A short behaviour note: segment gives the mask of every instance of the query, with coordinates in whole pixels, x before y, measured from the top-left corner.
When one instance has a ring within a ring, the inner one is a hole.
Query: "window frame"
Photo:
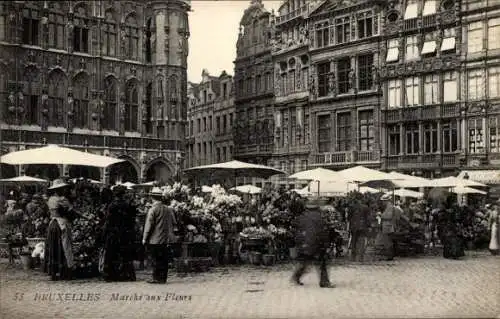
[[[350,16],[346,16],[342,17],[339,17],[335,19],[335,42],[336,44],[340,44],[347,43],[351,41],[351,23]]]
[[[424,76],[424,105],[433,105],[438,104],[440,100],[439,97],[439,81],[438,74],[428,74]],[[429,90],[430,88],[431,93],[429,97]]]
[[[322,114],[317,116],[317,122],[318,124],[317,128],[318,144],[318,153],[327,153],[331,151],[331,114]]]
[[[375,138],[374,112],[373,110],[363,110],[358,112],[358,141],[359,149],[362,151],[373,151],[373,149]],[[364,140],[366,143],[366,147],[364,147],[363,142]],[[365,134],[364,136],[363,131]]]
[[[373,77],[374,55],[371,53],[365,54],[357,56],[358,70],[358,87],[359,91],[369,91],[373,89],[374,84]],[[367,63],[367,61],[370,62],[372,63]]]
[[[351,62],[351,58],[349,57],[344,57],[337,60],[337,75],[336,79],[337,85],[337,93],[340,95],[349,93],[352,87],[351,86],[351,80],[349,76],[349,74],[351,71],[352,67]],[[344,62],[348,62],[344,64],[341,63]],[[340,66],[342,65],[343,67]]]
[[[337,151],[344,152],[352,150],[350,147],[352,143],[352,112],[340,112],[336,114],[336,124],[337,130],[336,139]]]
[[[411,77],[405,78],[405,106],[408,107],[415,107],[421,105],[420,96],[420,78],[417,76],[413,76]],[[410,104],[409,92],[411,92],[411,95],[412,99]]]
[[[31,8],[24,8],[23,11],[22,26],[23,24],[22,33],[22,44],[26,45],[37,46],[41,46],[41,31],[40,14],[39,10]],[[28,29],[25,29],[26,25],[28,25]]]

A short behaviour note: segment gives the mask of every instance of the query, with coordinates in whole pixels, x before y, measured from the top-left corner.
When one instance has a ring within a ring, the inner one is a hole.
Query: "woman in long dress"
[[[489,249],[493,256],[494,255],[498,255],[500,251],[499,243],[500,237],[500,232],[499,223],[500,219],[499,208],[499,203],[497,202],[496,204],[490,212],[489,223],[490,234],[491,234],[490,238]]]
[[[67,280],[71,279],[71,271],[74,265],[72,246],[72,230],[71,226],[72,214],[71,215],[72,207],[65,195],[69,185],[62,180],[56,179],[48,190],[53,193],[48,200],[48,206],[51,220],[47,230],[47,236],[45,244],[45,249],[44,270],[51,278],[51,280],[58,280],[60,279]]]
[[[125,197],[126,189],[121,186],[116,186],[113,190],[114,198],[108,207],[104,228],[104,259],[103,276],[106,281],[136,281],[136,276],[133,262],[135,255],[135,220],[137,213],[136,209]]]

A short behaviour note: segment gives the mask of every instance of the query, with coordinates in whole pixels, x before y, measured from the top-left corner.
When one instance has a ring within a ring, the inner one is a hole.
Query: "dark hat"
[[[112,191],[114,196],[121,196],[125,194],[127,190],[128,189],[124,186],[120,185],[116,185],[112,187]]]
[[[70,186],[69,184],[65,183],[63,179],[57,179],[53,181],[51,186],[48,189],[50,190],[62,188],[69,186]]]

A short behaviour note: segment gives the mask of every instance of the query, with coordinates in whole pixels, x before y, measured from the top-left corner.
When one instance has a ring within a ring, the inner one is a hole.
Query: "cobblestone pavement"
[[[305,286],[292,286],[289,281],[293,267],[291,264],[272,267],[236,267],[215,269],[208,273],[189,275],[184,277],[174,274],[170,276],[167,285],[151,285],[143,281],[150,277],[148,272],[139,272],[137,282],[127,283],[106,283],[97,279],[66,282],[51,282],[43,275],[34,271],[27,273],[21,270],[8,268],[5,264],[0,266],[0,318],[49,318],[311,318],[450,317],[477,317],[500,318],[500,258],[481,253],[474,253],[461,260],[446,260],[439,257],[417,258],[367,264],[337,264],[330,268],[331,279],[337,286],[333,289],[319,289],[316,271],[312,270],[304,279]],[[142,296],[142,300],[112,300],[118,295],[122,296],[133,295]],[[43,294],[51,294],[52,301],[40,300]],[[158,300],[148,300],[148,296],[160,296]]]

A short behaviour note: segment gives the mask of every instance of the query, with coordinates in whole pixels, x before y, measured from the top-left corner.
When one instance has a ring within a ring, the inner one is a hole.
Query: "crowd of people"
[[[136,281],[134,260],[144,261],[146,253],[150,255],[153,264],[152,283],[166,283],[169,264],[172,260],[169,245],[176,241],[177,226],[176,213],[165,201],[162,190],[156,187],[146,194],[131,194],[124,186],[96,189],[82,189],[78,192],[78,186],[59,179],[48,188],[46,195],[35,194],[30,198],[26,195],[11,193],[5,204],[5,215],[23,213],[33,219],[47,220],[47,228],[37,227],[40,237],[45,237],[43,268],[52,280],[71,280],[75,262],[72,244],[72,225],[76,219],[89,219],[88,215],[80,211],[75,203],[83,197],[90,201],[100,222],[95,245],[99,252],[99,270],[105,281]],[[411,224],[407,211],[416,211],[411,218],[421,218],[420,226],[426,228],[422,231],[430,245],[442,243],[444,257],[456,259],[465,255],[465,242],[462,229],[474,213],[467,212],[467,207],[458,208],[456,198],[450,195],[434,202],[404,204],[394,201],[393,196],[387,194],[377,198],[376,206],[360,201],[346,204],[346,199],[334,200],[318,198],[294,200],[290,208],[294,215],[295,245],[298,249],[300,263],[293,276],[293,282],[300,285],[302,276],[313,262],[319,262],[321,287],[332,287],[327,270],[327,262],[331,248],[335,247],[337,253],[342,250],[343,245],[339,230],[325,216],[326,207],[332,207],[348,227],[349,239],[348,245],[353,260],[362,260],[367,237],[373,237],[379,255],[390,261],[397,255],[398,233],[405,224]],[[489,250],[496,256],[499,252],[499,202],[492,202],[485,206],[489,216],[488,225],[490,233]],[[208,238],[192,229],[190,241],[207,242]],[[259,203],[253,200],[247,202],[250,208],[259,209]],[[23,228],[35,227],[36,223],[24,223]]]

